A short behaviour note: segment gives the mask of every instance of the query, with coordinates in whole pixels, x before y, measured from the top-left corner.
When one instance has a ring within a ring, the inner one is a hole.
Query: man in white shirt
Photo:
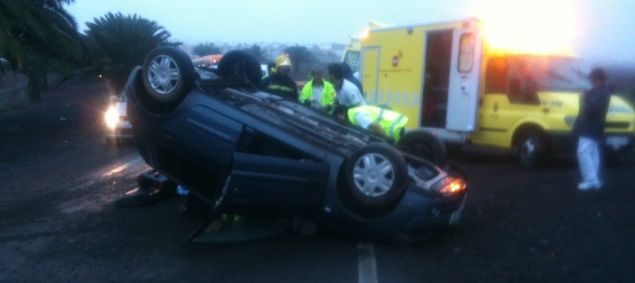
[[[332,82],[335,88],[338,104],[343,106],[350,107],[354,107],[362,105],[367,105],[359,90],[353,83],[343,78],[343,71],[340,64],[334,63],[328,66],[328,70],[331,82]]]

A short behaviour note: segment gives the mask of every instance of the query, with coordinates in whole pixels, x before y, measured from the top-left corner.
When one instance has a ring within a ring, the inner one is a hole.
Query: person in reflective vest
[[[402,136],[405,130],[405,126],[408,120],[406,116],[402,114],[383,107],[368,105],[357,106],[359,107],[347,108],[339,105],[334,112],[334,114],[338,119],[347,121],[352,124],[371,131],[376,134],[392,141],[396,143]]]
[[[316,66],[311,73],[311,78],[304,86],[300,95],[299,100],[302,104],[307,104],[311,107],[320,111],[329,112],[333,110],[335,98],[335,90],[332,84],[323,79],[323,70]]]

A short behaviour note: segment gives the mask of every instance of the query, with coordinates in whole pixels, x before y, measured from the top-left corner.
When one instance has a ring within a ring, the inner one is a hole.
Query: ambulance
[[[575,149],[572,127],[578,114],[581,93],[591,87],[587,78],[587,71],[574,56],[554,54],[535,54],[494,49],[487,43],[479,19],[471,19],[444,23],[393,27],[383,27],[371,29],[366,37],[361,40],[360,53],[360,72],[368,104],[385,104],[409,117],[407,127],[408,131],[422,131],[435,136],[447,146],[457,146],[468,144],[497,147],[516,151],[521,164],[527,167],[533,167],[552,152]],[[606,147],[613,152],[621,152],[632,148],[635,132],[635,114],[632,107],[621,97],[612,94],[606,125]]]

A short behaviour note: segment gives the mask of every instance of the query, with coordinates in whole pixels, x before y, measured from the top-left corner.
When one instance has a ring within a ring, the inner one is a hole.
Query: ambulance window
[[[486,74],[486,87],[485,92],[486,94],[501,93],[506,93],[507,89],[507,80],[508,66],[506,58],[493,58],[488,61],[487,65]]]
[[[459,57],[458,64],[458,68],[459,72],[469,72],[473,69],[474,49],[474,33],[467,33],[462,35],[461,34],[460,42]]]

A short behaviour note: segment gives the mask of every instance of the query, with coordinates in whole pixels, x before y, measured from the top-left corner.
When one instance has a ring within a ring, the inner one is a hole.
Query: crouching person
[[[408,120],[406,116],[398,112],[383,107],[368,105],[359,106],[350,108],[343,106],[339,106],[335,109],[334,114],[336,118],[342,121],[347,121],[351,124],[373,132],[375,134],[385,138],[396,144],[404,133],[406,124]]]

